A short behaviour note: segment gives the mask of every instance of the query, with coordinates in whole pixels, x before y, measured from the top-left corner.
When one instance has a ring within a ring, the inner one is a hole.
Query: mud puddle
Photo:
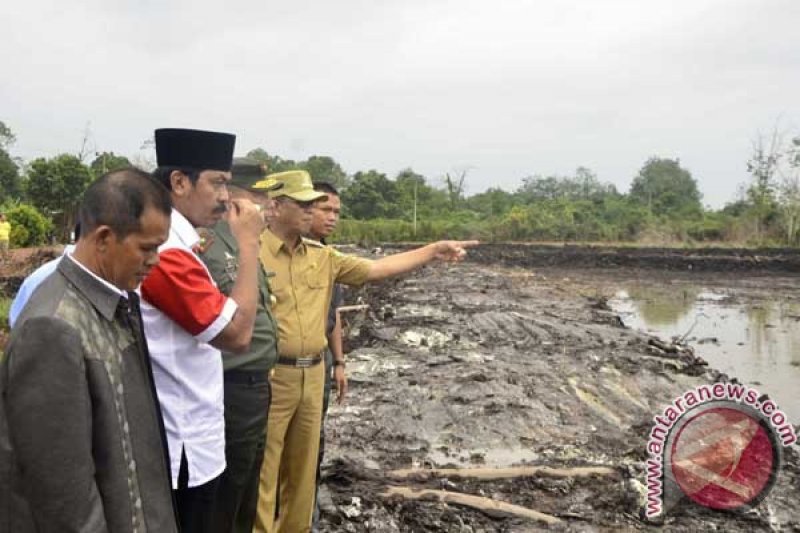
[[[641,530],[664,528],[675,531],[757,531],[800,527],[796,502],[800,494],[800,472],[795,451],[787,450],[786,463],[767,502],[745,514],[720,514],[687,503],[674,510],[659,527],[639,518],[644,498],[646,442],[654,416],[679,395],[696,386],[727,378],[690,352],[662,353],[651,345],[652,336],[626,327],[606,304],[625,278],[597,277],[597,271],[531,270],[468,263],[460,265],[428,267],[414,277],[347,294],[350,301],[360,298],[372,306],[367,313],[350,317],[349,398],[346,405],[331,408],[326,429],[328,448],[323,473],[323,529],[329,531],[537,531],[547,529],[574,531]],[[523,518],[497,511],[480,511],[463,503],[437,501],[442,491],[520,506],[550,518]],[[479,479],[452,474],[460,470],[532,467],[557,468],[564,476],[524,475],[506,479]],[[421,479],[396,479],[397,469],[444,469],[448,473]],[[419,501],[385,494],[409,489],[428,495]],[[766,293],[781,285],[766,278],[753,284]],[[606,473],[582,477],[569,473],[581,468],[602,469]]]
[[[665,286],[654,286],[638,282],[628,283],[608,302],[613,310],[618,312],[626,326],[689,345],[713,367],[750,385],[773,398],[795,423],[800,423],[800,398],[795,389],[800,379],[800,303],[785,291],[768,294],[754,293],[740,286],[723,287],[718,285],[710,289],[704,285],[704,279],[675,281]]]

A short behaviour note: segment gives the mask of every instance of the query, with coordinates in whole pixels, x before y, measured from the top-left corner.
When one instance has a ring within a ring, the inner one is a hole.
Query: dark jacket
[[[77,532],[177,532],[165,459],[158,407],[138,313],[128,311],[130,302],[101,283],[66,256],[55,271],[36,291],[15,325],[0,370],[0,532],[24,533],[30,531]]]

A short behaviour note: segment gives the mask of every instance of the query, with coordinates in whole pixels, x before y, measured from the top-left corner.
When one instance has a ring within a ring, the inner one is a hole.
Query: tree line
[[[374,169],[349,174],[332,157],[317,155],[295,162],[257,147],[246,155],[264,163],[270,173],[305,168],[315,180],[329,181],[340,190],[343,204],[342,221],[335,238],[340,241],[367,243],[455,238],[477,238],[487,241],[627,242],[660,245],[706,243],[725,243],[750,246],[796,246],[800,229],[800,138],[779,134],[777,130],[768,137],[759,136],[753,144],[752,153],[744,158],[751,180],[741,185],[738,198],[717,211],[703,206],[696,178],[676,159],[652,157],[645,161],[626,193],[601,180],[588,168],[579,167],[570,175],[554,176],[532,175],[524,178],[512,192],[496,187],[468,196],[465,191],[466,171],[431,179],[408,168],[392,176]],[[66,237],[75,221],[75,208],[82,193],[91,181],[108,171],[132,165],[127,157],[109,152],[95,153],[90,162],[85,154],[62,154],[26,162],[11,156],[10,150],[16,138],[10,129],[0,121],[0,207],[12,221],[12,245],[31,246]]]

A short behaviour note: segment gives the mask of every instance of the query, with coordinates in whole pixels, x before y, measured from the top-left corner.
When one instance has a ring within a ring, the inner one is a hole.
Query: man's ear
[[[106,225],[101,225],[92,232],[91,239],[94,240],[97,247],[101,252],[105,252],[113,241],[116,240],[116,236],[110,227]]]
[[[193,186],[189,177],[184,173],[179,170],[173,170],[170,175],[170,179],[171,191],[178,196],[184,196]]]

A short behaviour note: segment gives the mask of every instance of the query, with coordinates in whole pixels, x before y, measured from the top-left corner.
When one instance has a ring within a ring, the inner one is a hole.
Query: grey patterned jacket
[[[176,532],[177,528],[166,466],[162,427],[138,312],[128,313],[129,303],[82,269],[72,258],[64,257],[55,272],[40,285],[15,324],[0,370],[0,533],[38,531],[69,532]]]

